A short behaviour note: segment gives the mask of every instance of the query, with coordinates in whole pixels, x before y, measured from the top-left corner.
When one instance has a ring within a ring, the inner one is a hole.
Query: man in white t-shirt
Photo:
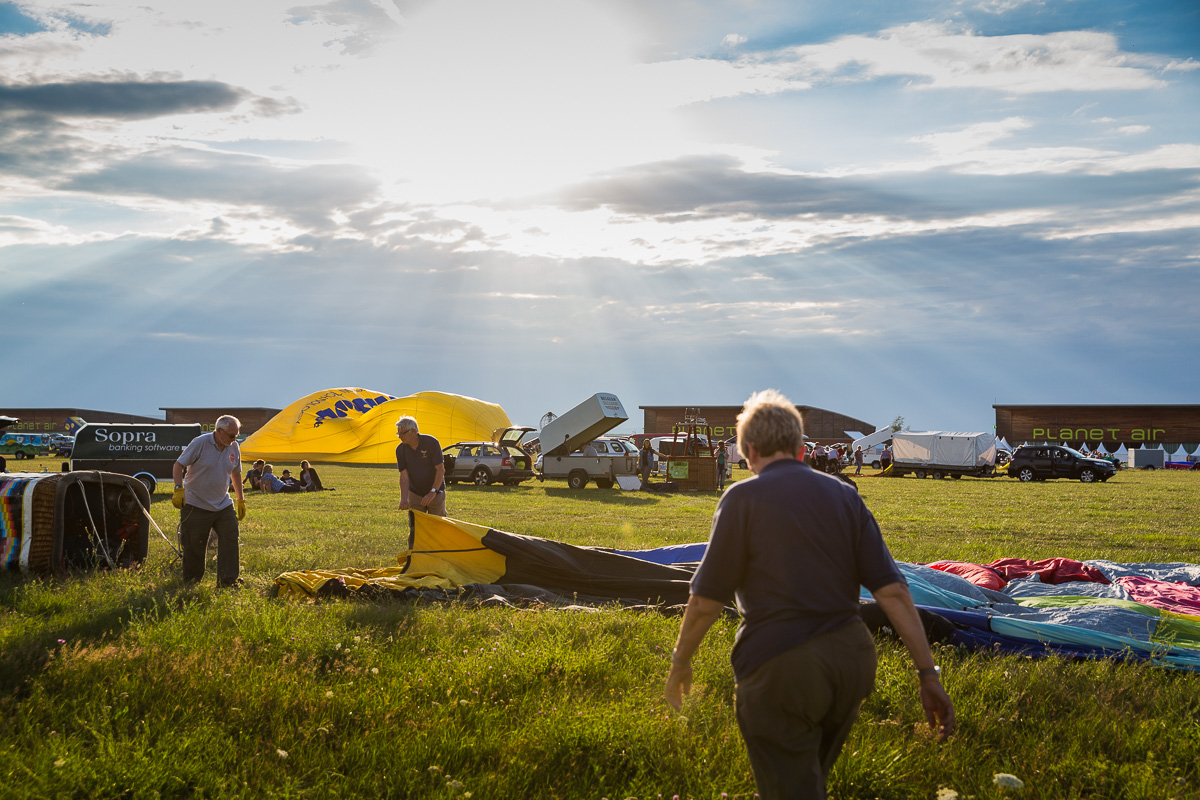
[[[209,531],[215,530],[217,535],[217,582],[219,587],[235,586],[241,582],[238,551],[239,521],[244,518],[246,511],[240,466],[241,460],[237,437],[240,431],[240,420],[226,414],[216,420],[214,431],[197,437],[182,452],[173,467],[175,489],[172,504],[181,511],[180,533],[183,563],[182,571],[185,582],[199,582],[204,574]],[[236,506],[229,494],[231,480],[237,497]]]

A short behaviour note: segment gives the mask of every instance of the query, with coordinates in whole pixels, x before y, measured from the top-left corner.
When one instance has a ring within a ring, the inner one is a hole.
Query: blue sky
[[[1200,7],[1194,2],[771,2],[376,0],[133,3],[0,2],[0,300],[8,345],[0,357],[0,405],[72,406],[157,415],[160,406],[279,406],[324,387],[359,386],[399,396],[434,389],[499,402],[517,424],[564,411],[597,391],[616,392],[639,425],[638,405],[733,405],[761,387],[882,425],[901,414],[914,429],[990,430],[994,403],[1198,403],[1200,323]]]

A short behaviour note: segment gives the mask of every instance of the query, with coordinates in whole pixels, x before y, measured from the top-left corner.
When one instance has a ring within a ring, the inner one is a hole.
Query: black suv
[[[1090,458],[1077,451],[1063,445],[1025,445],[1014,450],[1006,474],[1023,482],[1056,478],[1073,478],[1083,482],[1106,481],[1116,473],[1116,468],[1110,461]]]

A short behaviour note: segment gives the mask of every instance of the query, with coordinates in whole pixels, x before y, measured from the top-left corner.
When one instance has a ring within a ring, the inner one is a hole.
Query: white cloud
[[[963,2],[963,5],[988,13],[998,15],[1003,15],[1027,5],[1036,4],[1041,4],[1045,0],[976,0],[976,2],[970,3]]]
[[[825,44],[793,47],[778,55],[790,57],[793,71],[810,79],[875,80],[890,77],[911,77],[919,80],[913,87],[929,89],[986,89],[1015,94],[1067,91],[1136,90],[1164,86],[1151,70],[1167,66],[1164,60],[1122,52],[1114,35],[1090,31],[1070,31],[1041,34],[983,36],[944,24],[918,22],[888,29],[875,36],[846,36]]]
[[[723,37],[722,42],[722,46],[729,48],[736,48],[747,41],[747,37],[734,33],[730,33]]]
[[[67,239],[73,239],[67,226],[49,224],[42,220],[18,215],[0,215],[0,247],[19,244],[27,245],[60,243]]]

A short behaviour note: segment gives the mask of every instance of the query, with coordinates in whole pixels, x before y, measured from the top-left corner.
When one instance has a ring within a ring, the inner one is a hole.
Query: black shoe
[[[218,588],[234,588],[232,589],[241,588],[244,584],[244,580],[239,577],[230,582],[222,582],[218,583]]]

